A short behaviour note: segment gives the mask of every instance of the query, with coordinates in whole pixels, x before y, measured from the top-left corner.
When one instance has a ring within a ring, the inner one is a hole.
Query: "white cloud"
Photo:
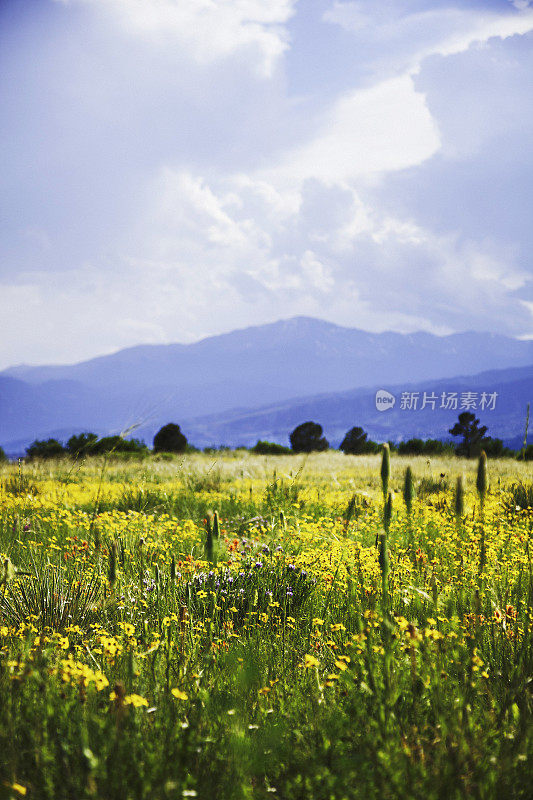
[[[363,202],[354,188],[314,178],[286,189],[259,176],[225,175],[210,180],[186,171],[165,168],[151,186],[151,202],[145,216],[121,243],[121,255],[114,257],[112,265],[94,263],[66,273],[30,273],[19,276],[20,286],[5,286],[0,299],[0,313],[12,335],[4,338],[2,358],[10,361],[75,360],[140,342],[190,341],[219,331],[304,313],[371,330],[447,332],[463,328],[465,318],[470,328],[489,329],[500,319],[500,331],[521,333],[531,327],[528,308],[513,295],[524,287],[528,276],[515,265],[515,252],[496,247],[492,241],[476,242],[454,234],[437,234],[409,219],[401,219]]]
[[[277,62],[288,46],[286,24],[294,12],[295,0],[58,0],[66,4],[79,2],[96,6],[98,10],[112,18],[129,33],[141,37],[158,45],[178,46],[199,64],[207,65],[240,52],[246,52],[255,64],[259,73],[266,77],[270,76]]]
[[[409,3],[335,3],[326,17],[337,26],[320,24],[306,31],[311,53],[325,31],[345,48],[339,59],[349,77],[310,97],[294,96],[290,58],[276,71],[288,43],[288,21],[297,4],[291,0],[70,0],[106,24],[93,27],[85,48],[73,45],[85,58],[73,59],[66,45],[70,31],[44,51],[53,66],[48,83],[36,83],[34,116],[9,141],[21,141],[18,164],[10,175],[16,203],[10,209],[13,222],[22,232],[4,259],[14,276],[0,295],[0,315],[8,332],[1,340],[0,358],[7,362],[75,360],[140,342],[188,341],[224,330],[304,313],[371,330],[429,331],[439,333],[472,328],[521,333],[531,330],[529,285],[518,243],[528,237],[508,222],[528,208],[529,192],[513,193],[503,178],[523,168],[530,125],[527,41],[509,37],[533,26],[530,7],[501,13],[448,6],[413,12]],[[491,175],[489,166],[503,164],[501,180],[476,191],[478,174]],[[498,209],[489,225],[482,219],[475,230],[473,216],[484,205]],[[24,92],[17,92],[8,116],[20,120]],[[43,185],[34,180],[46,162],[50,167]],[[70,117],[79,96],[85,112]],[[498,225],[508,204],[507,225]],[[337,27],[352,31],[353,41]]]
[[[448,56],[466,51],[475,43],[481,44],[493,37],[504,39],[517,34],[523,34],[533,29],[533,11],[528,3],[515,3],[516,11],[495,12],[489,9],[476,9],[451,5],[434,8],[430,3],[422,10],[410,11],[408,3],[396,2],[375,3],[371,0],[341,2],[335,0],[323,17],[326,22],[337,24],[354,35],[364,46],[363,55],[377,69],[378,67],[410,72],[416,72],[424,58],[433,55]]]
[[[285,156],[280,165],[270,172],[270,179],[286,182],[301,181],[310,177],[325,181],[343,182],[377,173],[402,169],[419,164],[438,151],[440,143],[438,129],[426,106],[424,94],[416,91],[411,76],[405,75],[381,83],[369,89],[355,90],[340,98],[324,116],[321,128],[309,141]]]

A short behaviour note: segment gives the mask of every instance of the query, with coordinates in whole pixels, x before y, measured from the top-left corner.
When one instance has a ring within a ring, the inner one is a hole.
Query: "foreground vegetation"
[[[160,456],[133,463],[106,456],[83,462],[40,462],[0,469],[0,798],[268,798],[486,798],[530,798],[533,763],[533,585],[530,543],[533,523],[533,491],[526,462],[491,461],[487,495],[477,492],[475,464],[455,458],[392,458],[391,506],[385,514],[379,455],[353,457],[336,453],[267,457],[235,452],[219,455]],[[403,502],[404,470],[411,464],[416,494],[412,504]],[[456,477],[465,474],[465,504],[456,501]]]

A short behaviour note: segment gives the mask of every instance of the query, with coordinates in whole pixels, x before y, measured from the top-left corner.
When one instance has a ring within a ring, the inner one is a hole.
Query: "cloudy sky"
[[[369,330],[450,332],[473,329],[533,337],[533,79],[533,3],[523,0],[215,0],[2,0],[0,7],[0,320],[0,368],[15,363],[71,362],[141,342],[185,342],[236,328],[302,314]]]

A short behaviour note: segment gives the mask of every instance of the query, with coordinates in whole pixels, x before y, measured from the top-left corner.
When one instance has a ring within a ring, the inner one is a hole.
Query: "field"
[[[476,461],[391,457],[392,508],[384,511],[380,456],[355,457],[334,453],[266,458],[239,451],[225,454],[31,463],[0,468],[0,798],[86,799],[261,798],[340,800],[355,798],[531,798],[533,794],[533,584],[531,556],[533,501],[530,466],[513,460],[488,461],[489,486],[485,497],[476,490]],[[412,466],[416,495],[409,511],[402,495],[406,465]],[[456,479],[465,474],[464,508],[456,499]]]

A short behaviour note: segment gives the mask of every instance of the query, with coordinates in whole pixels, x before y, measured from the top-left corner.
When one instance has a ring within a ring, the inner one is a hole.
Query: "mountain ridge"
[[[35,367],[12,367],[0,373],[0,444],[48,437],[51,431],[91,429],[101,435],[120,431],[141,419],[143,434],[150,438],[162,424],[224,414],[232,409],[248,410],[325,394],[356,391],[370,387],[406,384],[477,374],[488,370],[533,369],[533,341],[515,339],[498,334],[460,333],[441,337],[423,332],[404,334],[389,332],[375,334],[308,317],[296,317],[272,323],[240,329],[189,344],[140,345],[76,364]]]

